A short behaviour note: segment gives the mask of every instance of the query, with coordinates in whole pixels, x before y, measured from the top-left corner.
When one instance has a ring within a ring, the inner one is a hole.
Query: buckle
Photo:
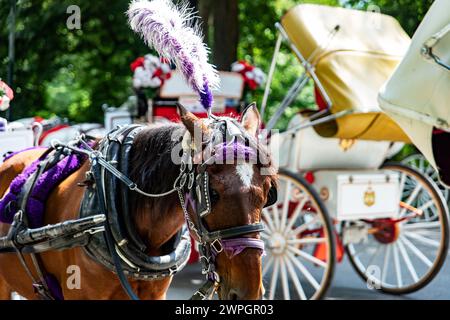
[[[186,184],[187,178],[187,174],[185,173],[184,172],[181,176],[180,185],[179,185],[182,190]]]
[[[221,253],[224,249],[222,244],[220,240],[219,239],[215,239],[210,245],[210,246],[216,253],[217,254]]]
[[[194,176],[194,172],[190,172],[192,173],[189,173],[188,190],[191,190],[193,186],[195,178]]]
[[[211,268],[210,259],[203,255],[202,254],[199,258],[201,262],[202,266],[202,274],[208,274],[211,270]]]
[[[217,288],[220,282],[220,278],[219,274],[215,271],[213,271],[212,274],[212,279],[215,283],[215,285]]]
[[[169,268],[169,276],[172,276],[178,272],[178,269],[176,265],[175,267],[171,268]]]

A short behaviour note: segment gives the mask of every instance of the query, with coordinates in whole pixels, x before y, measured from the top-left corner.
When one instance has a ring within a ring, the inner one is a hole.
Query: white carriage
[[[410,139],[391,118],[382,113],[377,101],[378,92],[407,52],[411,41],[395,19],[385,15],[348,9],[314,5],[299,5],[288,11],[277,26],[279,33],[264,101],[268,101],[271,79],[276,68],[277,55],[284,40],[306,70],[293,84],[284,100],[265,128],[272,129],[280,116],[309,82],[314,81],[318,109],[313,112],[303,112],[292,119],[286,132],[271,135],[271,150],[277,152],[280,169],[279,202],[262,212],[267,228],[263,236],[269,249],[263,267],[268,299],[315,299],[323,297],[331,282],[336,260],[340,262],[345,251],[357,273],[374,287],[389,293],[400,294],[418,290],[430,282],[440,269],[446,257],[448,245],[448,208],[436,184],[416,169],[397,163],[385,163]],[[265,102],[260,113],[265,114]]]
[[[29,125],[24,125],[20,123],[9,123],[4,119],[0,117],[0,121],[2,121],[2,125],[0,129],[0,164],[3,162],[5,157],[12,153],[20,151],[38,145],[39,138],[42,133],[42,126],[36,123]]]

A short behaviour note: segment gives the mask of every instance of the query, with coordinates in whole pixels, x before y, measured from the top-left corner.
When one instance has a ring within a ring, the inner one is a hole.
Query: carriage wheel
[[[450,190],[440,183],[438,172],[433,168],[422,154],[418,153],[419,154],[414,154],[407,157],[401,161],[401,163],[416,169],[434,181],[439,188],[443,195],[445,199],[447,204],[450,203]]]
[[[396,294],[411,293],[424,287],[436,276],[446,259],[449,239],[448,230],[448,208],[436,184],[415,169],[399,164],[385,164],[382,169],[391,170],[400,173],[400,187],[402,204],[399,208],[399,219],[380,219],[369,221],[348,222],[344,224],[344,230],[358,223],[364,224],[368,231],[367,240],[357,243],[349,243],[346,248],[351,263],[357,272],[366,282],[369,288],[379,289],[387,293]]]
[[[284,299],[288,300],[297,299],[320,299],[326,293],[331,281],[335,264],[334,228],[329,218],[328,213],[317,194],[308,183],[299,175],[281,169],[279,175],[278,198],[277,203],[270,207],[263,209],[263,219],[266,225],[266,229],[261,235],[266,244],[267,255],[263,259],[263,279],[266,290],[265,298],[270,300],[277,299]]]

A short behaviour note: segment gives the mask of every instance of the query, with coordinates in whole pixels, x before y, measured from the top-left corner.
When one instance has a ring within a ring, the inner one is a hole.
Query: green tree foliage
[[[407,33],[412,36],[434,0],[365,0],[363,1],[359,0],[345,0],[344,3],[351,6],[363,9],[366,9],[370,5],[377,5],[381,10],[381,12],[395,17],[400,23]]]
[[[35,115],[48,116],[56,114],[78,122],[83,121],[102,121],[103,115],[101,104],[121,105],[131,93],[131,75],[129,64],[135,58],[150,51],[143,43],[129,28],[124,14],[128,6],[129,0],[105,1],[60,0],[18,0],[18,4],[15,79],[14,88],[17,94],[12,109],[14,118]],[[294,0],[239,0],[239,35],[238,58],[248,60],[268,72],[277,35],[274,25],[288,9],[300,3],[318,3],[328,5],[344,5],[364,9],[370,4],[378,5],[384,13],[395,15],[409,34],[413,33],[433,0],[310,0],[306,1]],[[274,112],[286,93],[288,86],[302,70],[291,52],[285,48],[281,53],[269,103],[269,115]],[[9,0],[0,0],[0,77],[6,78],[8,59],[8,38],[7,18],[9,10]],[[289,118],[301,108],[315,106],[311,84],[287,111],[279,126],[285,127]],[[65,25],[69,16],[66,12],[69,5],[78,5],[81,10],[81,30],[69,30]],[[253,98],[260,103],[263,89],[254,93]],[[190,0],[200,8],[203,0]],[[210,44],[215,41],[209,32]]]
[[[47,116],[54,114],[79,121],[102,121],[103,113],[100,106],[104,103],[115,105],[124,101],[131,91],[130,86],[130,73],[129,64],[137,56],[148,51],[142,41],[130,31],[124,13],[129,5],[127,1],[22,0],[18,2],[15,81],[14,86],[17,93],[12,111],[15,118],[37,114]],[[0,0],[0,66],[0,75],[6,78],[8,49],[7,32],[8,1]],[[69,5],[79,5],[81,12],[81,30],[69,30],[65,24],[69,16],[66,12]]]

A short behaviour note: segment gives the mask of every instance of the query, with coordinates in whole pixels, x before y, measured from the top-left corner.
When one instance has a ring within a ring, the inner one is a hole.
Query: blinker
[[[265,205],[264,204],[264,208],[274,205],[277,202],[278,198],[278,194],[277,189],[276,187],[272,185],[269,190],[268,195],[267,201]]]

